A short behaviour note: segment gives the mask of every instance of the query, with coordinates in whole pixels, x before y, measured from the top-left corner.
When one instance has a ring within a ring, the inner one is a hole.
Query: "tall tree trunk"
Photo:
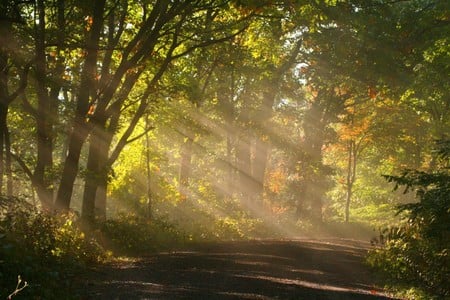
[[[345,222],[349,222],[350,214],[350,205],[352,197],[353,191],[353,186],[356,179],[356,171],[358,150],[358,146],[354,140],[349,140],[347,149],[348,151],[347,167],[346,186],[346,193],[345,216]]]
[[[36,39],[35,44],[36,54],[36,89],[38,102],[36,114],[37,130],[37,159],[33,177],[33,181],[40,201],[44,208],[51,208],[53,200],[53,194],[52,181],[50,176],[53,165],[53,154],[52,111],[53,110],[51,100],[48,93],[48,85],[45,46],[45,33],[46,27],[45,5],[43,0],[37,1],[37,9],[39,21],[36,27]]]
[[[303,127],[304,133],[304,139],[302,146],[304,152],[304,156],[302,159],[302,176],[305,178],[301,181],[303,193],[300,203],[305,206],[307,201],[310,205],[311,210],[309,216],[310,220],[314,223],[319,224],[322,222],[322,198],[325,192],[324,182],[326,181],[326,174],[324,174],[322,159],[322,148],[324,144],[326,117],[324,116],[327,112],[327,109],[323,102],[316,99],[312,104],[305,116]]]
[[[79,163],[81,152],[82,147],[88,135],[88,130],[85,123],[84,125],[84,119],[78,121],[73,128],[69,137],[68,152],[64,162],[64,165],[57,195],[55,206],[58,210],[68,210],[70,206],[74,185],[75,180],[78,173]]]
[[[113,161],[109,161],[110,157],[109,154],[114,134],[114,130],[109,129],[109,130],[102,129],[101,140],[98,144],[101,145],[97,150],[98,154],[98,176],[96,181],[97,185],[95,205],[96,216],[101,219],[106,219],[107,201],[107,191],[110,171],[115,160]]]
[[[233,154],[232,156],[233,148],[233,144],[232,140],[233,138],[233,134],[232,134],[229,129],[226,134],[227,134],[227,142],[226,163],[226,189],[225,196],[229,198],[233,198],[232,197],[236,191],[235,188],[235,178],[234,173],[235,175],[235,170],[233,162]]]
[[[237,141],[236,156],[236,166],[238,174],[238,179],[237,188],[240,193],[242,204],[245,206],[250,207],[251,203],[251,195],[253,183],[253,180],[251,172],[251,146],[250,142],[241,135],[240,139]]]
[[[109,151],[112,139],[112,134],[106,132],[105,128],[106,122],[105,118],[99,117],[99,119],[95,119],[92,123],[94,127],[90,135],[89,144],[89,151],[86,169],[87,172],[85,180],[82,208],[82,216],[88,220],[92,221],[97,216],[101,218],[106,218],[106,193],[109,169],[106,165],[108,159]]]
[[[97,67],[98,48],[98,44],[103,26],[103,14],[106,0],[98,0],[94,2],[93,9],[92,27],[90,28],[86,46],[87,51],[78,94],[75,115],[69,138],[68,149],[68,153],[64,162],[64,166],[55,204],[57,209],[64,210],[69,209],[75,181],[78,172],[80,156],[82,147],[88,136],[90,130],[86,120],[87,115],[90,105],[90,96],[94,93]]]
[[[114,149],[109,154],[115,131],[116,132],[119,125],[120,115],[118,110],[111,115],[108,128],[102,130],[101,141],[102,146],[98,149],[99,153],[99,171],[101,175],[97,183],[96,203],[97,215],[102,218],[106,217],[107,190],[109,173],[114,163],[125,146],[135,139],[129,139],[135,129],[139,121],[144,114],[148,106],[148,99],[152,90],[153,85],[150,84],[147,88],[142,97],[140,104],[128,126],[128,127],[117,143]],[[130,91],[128,89],[122,96],[126,95]],[[150,130],[148,127],[146,130]]]
[[[145,137],[145,147],[146,169],[146,173],[147,181],[146,179],[147,197],[147,204],[146,211],[147,219],[152,219],[153,215],[153,211],[152,213],[153,207],[153,184],[152,175],[151,164],[150,141],[149,134],[150,133],[146,132]],[[147,114],[145,118],[145,127],[149,129],[149,115]]]
[[[7,48],[11,38],[11,34],[12,24],[6,20],[6,5],[4,8],[0,13],[1,18],[0,19],[0,195],[3,196],[3,187],[5,171],[5,131],[7,128],[7,113],[9,104],[8,95],[9,97],[8,86],[8,62],[9,52],[12,50]]]
[[[95,206],[96,216],[101,220],[106,220],[107,214],[107,196],[108,180],[107,176],[104,176],[100,178],[97,189],[96,195]]]
[[[101,148],[105,146],[102,142],[103,140],[100,131],[104,130],[95,122],[95,127],[91,133],[90,136],[89,150],[86,168],[86,174],[84,180],[85,181],[82,205],[82,217],[89,221],[93,221],[95,218],[95,205],[97,189],[102,176],[100,168],[100,156]]]
[[[3,195],[3,183],[4,175],[6,175],[6,195],[10,198],[13,194],[13,181],[11,161],[11,147],[10,134],[8,126],[8,115],[9,105],[26,89],[29,66],[25,66],[23,70],[24,72],[21,76],[19,84],[14,92],[10,94],[8,86],[9,70],[8,62],[10,56],[13,56],[15,42],[13,41],[12,20],[8,20],[3,13],[7,13],[5,8],[0,14],[0,195]]]
[[[260,204],[262,203],[264,188],[264,182],[269,150],[269,145],[265,142],[261,136],[255,137],[254,146],[254,153],[253,157],[254,157],[252,164],[252,176],[254,185],[253,188],[253,193],[255,200]]]
[[[5,168],[5,146],[4,148],[5,143],[5,139],[6,117],[6,106],[2,103],[1,102],[0,109],[0,193],[1,197],[4,194],[3,189],[4,182]]]
[[[5,154],[5,169],[7,181],[7,185],[6,192],[7,197],[12,197],[13,195],[13,183],[12,168],[11,149],[11,145],[9,129],[7,123],[5,125],[4,132]]]

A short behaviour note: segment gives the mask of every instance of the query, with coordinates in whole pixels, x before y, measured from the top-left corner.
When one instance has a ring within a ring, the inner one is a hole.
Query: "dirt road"
[[[136,261],[116,263],[97,270],[86,284],[85,290],[88,294],[85,299],[368,299],[391,299],[375,287],[372,273],[361,263],[368,248],[367,244],[359,241],[339,239],[315,240],[305,239],[286,241],[260,241],[209,243],[196,246],[187,251],[164,253],[143,258]]]

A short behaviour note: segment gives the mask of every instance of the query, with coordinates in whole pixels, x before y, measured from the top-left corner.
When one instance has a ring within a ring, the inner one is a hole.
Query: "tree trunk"
[[[52,118],[54,117],[52,113],[54,103],[52,103],[48,93],[48,87],[45,46],[45,28],[46,24],[45,7],[43,0],[37,1],[37,9],[39,18],[39,22],[36,29],[37,35],[35,43],[36,55],[36,90],[38,102],[36,114],[37,148],[37,159],[33,177],[33,181],[39,198],[44,208],[51,208],[53,200],[53,194],[52,181],[50,177],[51,171],[53,167],[53,133]]]
[[[9,20],[2,14],[7,12],[3,10],[0,14],[0,97],[0,195],[3,195],[3,185],[4,175],[6,175],[6,195],[11,198],[13,194],[13,181],[11,161],[11,147],[10,134],[8,126],[8,115],[9,105],[25,90],[27,83],[27,79],[29,67],[27,65],[23,70],[24,72],[20,78],[20,82],[15,91],[10,94],[8,86],[9,70],[8,62],[10,55],[13,56],[15,42],[13,41],[14,37],[12,29],[13,20]]]
[[[233,157],[232,153],[233,147],[232,138],[232,133],[229,131],[227,131],[227,138],[226,171],[226,189],[225,196],[231,199],[235,192],[235,180],[234,176],[235,170],[233,162]]]
[[[7,123],[5,125],[4,132],[5,154],[5,169],[7,181],[7,186],[6,193],[7,197],[12,197],[13,195],[13,181],[12,170],[11,149],[11,145],[9,129]]]
[[[262,203],[264,188],[264,182],[267,163],[269,150],[269,145],[264,141],[263,141],[261,137],[256,137],[254,144],[254,158],[252,164],[252,176],[254,185],[253,190],[253,194],[256,202],[260,204]]]
[[[99,182],[101,176],[100,172],[99,159],[99,144],[100,140],[95,132],[98,129],[95,129],[92,133],[90,137],[89,151],[87,163],[86,168],[86,174],[84,180],[85,181],[83,197],[82,206],[82,210],[81,214],[84,219],[91,222],[95,220],[95,203],[97,190]]]
[[[150,133],[146,132],[145,137],[145,146],[146,168],[146,172],[147,178],[146,182],[147,186],[146,185],[147,191],[147,202],[146,213],[147,219],[152,219],[153,215],[152,211],[153,201],[153,182],[152,177],[150,147],[150,141],[149,134]],[[145,124],[146,128],[149,128],[149,117],[147,113],[145,120]]]
[[[101,126],[97,123],[95,128],[90,135],[89,148],[89,152],[87,164],[87,174],[85,181],[82,208],[82,216],[88,220],[93,221],[95,217],[102,220],[106,220],[107,189],[109,172],[110,167],[107,162],[113,134],[109,133]]]
[[[322,198],[325,191],[324,184],[326,175],[323,171],[322,154],[322,147],[324,143],[324,139],[325,123],[324,116],[326,108],[324,108],[322,103],[318,100],[317,100],[312,103],[310,108],[306,114],[303,126],[304,134],[304,140],[302,144],[302,148],[304,152],[302,172],[304,178],[302,183],[304,186],[303,204],[310,203],[311,210],[309,216],[310,220],[314,223],[319,224],[322,222]]]
[[[61,210],[68,210],[70,206],[74,185],[75,180],[78,173],[79,161],[82,147],[88,135],[88,131],[85,124],[83,124],[84,120],[82,120],[80,125],[78,121],[71,133],[69,137],[68,152],[67,156],[65,160],[60,183],[55,204],[56,209]]]
[[[0,196],[3,196],[3,190],[5,170],[5,138],[6,118],[6,111],[7,111],[6,107],[2,102],[0,105]]]
[[[236,156],[237,161],[236,166],[238,174],[238,179],[237,188],[240,193],[242,204],[248,207],[252,204],[251,201],[251,194],[252,190],[253,182],[251,171],[251,145],[249,141],[241,136],[241,138],[237,141]]]
[[[7,127],[7,115],[9,103],[8,98],[9,94],[8,89],[8,54],[10,50],[7,45],[10,41],[11,37],[11,30],[12,26],[11,22],[6,21],[6,18],[2,18],[0,20],[0,196],[3,196],[3,187],[5,171],[5,139]],[[4,17],[3,14],[7,12],[3,10],[0,14]]]
[[[345,222],[349,222],[350,212],[350,205],[353,192],[353,187],[356,177],[357,152],[357,148],[356,144],[354,140],[350,140],[348,143],[348,154],[347,165],[346,188],[346,193],[345,216]]]
[[[73,125],[69,136],[68,153],[64,162],[64,166],[56,201],[56,208],[62,210],[66,210],[70,208],[70,204],[73,191],[73,186],[78,172],[80,155],[82,147],[89,133],[89,127],[86,121],[87,114],[90,106],[90,95],[95,93],[97,66],[98,48],[98,44],[103,26],[103,14],[106,0],[98,0],[94,2],[93,9],[92,27],[90,28],[86,46],[86,56],[79,89],[77,97],[77,103]]]

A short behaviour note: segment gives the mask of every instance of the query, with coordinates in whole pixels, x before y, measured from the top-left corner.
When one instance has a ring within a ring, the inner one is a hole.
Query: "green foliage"
[[[107,220],[99,224],[100,231],[102,236],[103,243],[114,251],[118,255],[139,255],[173,247],[181,244],[183,240],[183,234],[177,227],[161,218],[149,220],[138,216],[132,213],[125,214],[121,213],[113,219]]]
[[[385,237],[386,243],[383,248],[375,250],[369,258],[369,263],[387,274],[394,280],[422,288],[430,293],[441,297],[450,295],[450,254],[450,175],[448,165],[448,143],[439,143],[443,148],[439,151],[444,167],[438,171],[432,172],[406,171],[400,176],[387,176],[388,180],[396,183],[396,187],[405,186],[405,191],[414,190],[419,202],[400,205],[398,211],[406,215],[404,224],[393,234],[389,231]]]
[[[21,292],[25,297],[35,299],[51,299],[58,298],[71,299],[67,294],[72,289],[75,276],[87,265],[106,259],[107,255],[94,239],[87,237],[80,228],[79,221],[75,214],[70,213],[55,215],[34,210],[26,201],[12,198],[1,198],[0,203],[0,258],[0,279],[3,283],[0,289],[1,298],[5,298],[14,286],[18,273],[28,282],[30,287]]]

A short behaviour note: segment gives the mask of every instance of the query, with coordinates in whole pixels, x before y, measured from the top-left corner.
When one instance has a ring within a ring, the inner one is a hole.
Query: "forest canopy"
[[[149,217],[182,206],[205,210],[216,217],[229,215],[227,209],[243,211],[257,217],[272,215],[282,218],[313,221],[351,219],[405,201],[403,196],[391,193],[381,174],[393,174],[404,168],[426,170],[436,167],[436,158],[431,151],[435,140],[448,138],[449,129],[449,17],[447,1],[201,1],[38,1],[14,1],[1,4],[0,95],[0,186],[2,195],[27,198],[43,210],[78,210],[85,219],[105,218],[126,207]]]
[[[34,231],[34,254],[50,253],[62,260],[74,256],[91,262],[103,256],[98,244],[86,240],[80,227],[94,235],[102,232],[118,250],[149,250],[172,239],[197,240],[299,235],[328,231],[338,234],[339,224],[355,224],[368,231],[408,220],[415,222],[431,211],[442,222],[436,226],[434,216],[411,227],[395,227],[410,233],[421,233],[429,246],[438,239],[441,246],[426,249],[432,258],[438,249],[446,260],[448,256],[448,198],[439,194],[449,187],[436,178],[448,178],[448,145],[450,130],[450,2],[441,0],[360,1],[356,0],[188,0],[184,1],[148,0],[12,0],[0,1],[0,239],[16,240],[23,228],[52,228],[45,234]],[[429,287],[446,285],[444,279],[429,271]],[[420,190],[416,195],[393,189],[395,183]],[[439,238],[429,233],[427,227],[438,230]],[[84,249],[83,255],[71,252],[73,248]],[[436,203],[434,189],[441,199]],[[140,228],[129,235],[130,228]]]

